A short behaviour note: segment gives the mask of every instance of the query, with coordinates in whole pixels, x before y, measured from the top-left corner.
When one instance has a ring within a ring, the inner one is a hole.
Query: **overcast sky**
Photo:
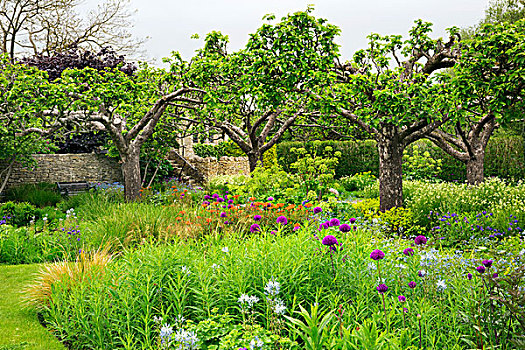
[[[288,13],[306,9],[308,3],[315,6],[314,16],[325,18],[331,23],[340,27],[342,31],[338,42],[341,46],[342,57],[347,60],[357,49],[364,48],[367,43],[366,36],[371,33],[406,35],[414,20],[419,18],[434,23],[434,36],[444,36],[446,28],[453,26],[464,27],[477,23],[483,16],[488,0],[268,0],[264,1],[258,0],[130,0],[131,4],[130,8],[137,11],[135,17],[136,24],[133,32],[140,37],[150,37],[144,47],[149,58],[156,59],[158,63],[162,57],[169,56],[171,51],[180,51],[185,59],[189,59],[197,48],[201,47],[205,34],[213,30],[218,30],[230,37],[230,52],[243,47],[247,40],[249,34],[254,32],[262,23],[263,14],[273,13],[279,18]],[[95,7],[102,0],[86,0],[86,6]],[[199,34],[201,39],[197,40],[189,38],[194,34]]]

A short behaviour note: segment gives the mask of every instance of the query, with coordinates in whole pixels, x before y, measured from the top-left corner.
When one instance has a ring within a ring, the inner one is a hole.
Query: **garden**
[[[176,52],[164,61],[168,69],[129,62],[108,47],[97,53],[75,47],[18,59],[5,55],[0,58],[0,277],[0,349],[206,349],[210,350],[301,349],[525,349],[525,146],[523,113],[525,93],[525,25],[523,4],[512,3],[500,11],[487,12],[486,19],[468,31],[450,27],[447,39],[432,39],[432,24],[417,20],[405,39],[398,35],[370,34],[368,48],[357,51],[349,62],[339,58],[338,27],[314,16],[312,6],[277,20],[269,14],[241,51],[228,52],[228,37],[217,31],[207,34],[202,47],[189,62]],[[61,194],[55,182],[19,182],[37,163],[34,154],[68,154],[93,152],[114,160],[122,172],[122,182],[92,181],[81,194]],[[194,152],[201,157],[245,156],[250,173],[218,175],[191,186],[174,170],[167,154],[178,152],[183,137],[195,138]]]

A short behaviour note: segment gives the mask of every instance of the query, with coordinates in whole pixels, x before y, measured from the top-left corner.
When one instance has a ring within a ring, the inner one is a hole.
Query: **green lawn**
[[[0,266],[0,350],[30,349],[43,350],[66,349],[63,345],[50,333],[40,324],[37,318],[36,311],[28,309],[21,303],[21,291],[30,283],[39,269],[39,265],[18,265],[16,266]]]

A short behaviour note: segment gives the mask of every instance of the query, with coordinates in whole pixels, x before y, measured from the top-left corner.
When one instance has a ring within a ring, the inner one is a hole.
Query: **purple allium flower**
[[[254,217],[254,221],[260,221],[262,218],[262,216],[260,215],[255,215]]]
[[[468,280],[472,280],[473,275],[470,273],[468,273],[467,276]]]
[[[418,276],[422,278],[426,276],[426,274],[427,274],[425,270],[422,270],[418,271]]]
[[[204,198],[204,200],[208,200],[212,198],[208,195],[205,195]]]
[[[207,206],[210,204],[208,201],[204,201],[203,204]]]
[[[408,313],[408,309],[407,308],[403,308],[403,312],[406,313]]]
[[[414,241],[416,245],[423,245],[427,243],[427,238],[425,236],[421,235],[420,235],[416,237]]]
[[[217,200],[217,202],[224,202],[224,199],[222,197],[218,197]]]
[[[268,197],[267,199],[268,201],[272,201],[275,199],[272,197]]]
[[[300,226],[294,226],[293,231],[296,231],[300,229]]]
[[[238,350],[249,350],[245,347],[241,347],[243,348],[239,348]]]
[[[252,224],[250,227],[250,231],[251,233],[260,232],[260,226],[257,224]]]
[[[322,208],[318,207],[315,207],[313,210],[314,214],[317,214],[322,212]]]
[[[336,218],[334,218],[329,221],[329,226],[333,227],[341,225],[340,224],[340,220]]]
[[[284,216],[279,216],[276,220],[277,223],[284,225],[286,225],[288,222],[287,218]]]
[[[399,295],[398,298],[399,302],[404,302],[406,301],[406,297],[402,295]]]
[[[499,276],[499,274],[498,273],[494,273],[492,276],[492,278],[498,278]]]
[[[385,255],[384,252],[378,249],[376,249],[370,254],[370,258],[377,261],[383,259]]]
[[[477,268],[476,266],[476,271],[480,273],[481,274],[483,274],[485,271],[485,266],[478,266]]]
[[[351,231],[351,226],[347,224],[343,224],[339,226],[339,230],[344,233]]]
[[[350,218],[349,220],[350,224],[354,224],[356,221],[356,219],[354,218]]]
[[[414,289],[416,286],[416,282],[412,281],[408,283],[408,286],[412,289]]]
[[[483,260],[482,263],[486,268],[490,268],[492,265],[493,261],[491,260]]]
[[[220,215],[221,218],[223,218],[227,217],[227,214],[225,212],[221,212]]]
[[[404,255],[408,256],[412,256],[414,254],[414,250],[411,248],[406,248],[403,252]]]
[[[228,199],[228,204],[232,204],[234,201],[230,199],[229,201]]]
[[[322,243],[324,245],[326,245],[330,246],[338,244],[338,242],[336,238],[332,235],[328,235],[323,238]]]
[[[384,294],[388,289],[388,287],[384,284],[379,284],[376,288],[376,289],[380,294]]]
[[[215,193],[211,196],[215,199],[219,198],[219,195]]]
[[[270,233],[273,235],[277,234],[276,233],[276,232],[272,230]]]

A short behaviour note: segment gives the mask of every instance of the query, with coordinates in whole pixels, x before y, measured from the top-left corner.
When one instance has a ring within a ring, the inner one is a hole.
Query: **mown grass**
[[[22,300],[23,293],[22,292],[29,283],[33,282],[36,273],[38,272],[40,265],[0,266],[0,350],[16,350],[20,349],[29,350],[64,350],[65,348],[58,340],[39,323],[36,311],[25,306]]]

